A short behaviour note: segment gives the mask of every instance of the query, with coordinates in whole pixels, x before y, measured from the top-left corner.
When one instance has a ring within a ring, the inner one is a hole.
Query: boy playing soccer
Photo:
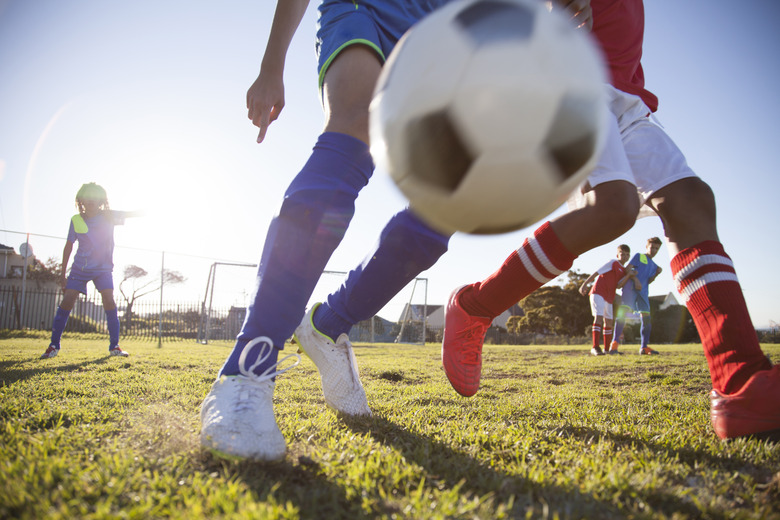
[[[628,261],[630,254],[630,249],[627,245],[623,244],[617,247],[617,260],[610,261],[593,273],[584,281],[579,290],[583,296],[588,294],[588,286],[595,280],[589,292],[589,297],[594,321],[592,327],[592,344],[591,355],[598,356],[604,354],[600,346],[603,332],[603,336],[605,351],[610,352],[610,344],[612,340],[612,333],[613,317],[612,306],[615,296],[616,290],[622,288],[630,278],[635,280],[636,271],[624,268],[624,264]]]
[[[609,136],[598,165],[582,189],[583,205],[542,225],[510,256],[496,272],[484,280],[453,291],[446,309],[441,361],[451,385],[462,395],[474,395],[479,386],[485,330],[493,318],[538,288],[569,269],[578,255],[615,239],[632,227],[643,205],[661,218],[672,257],[671,268],[676,285],[697,327],[711,375],[711,422],[718,436],[728,438],[750,435],[780,438],[780,366],[773,366],[760,348],[732,262],[718,238],[714,195],[709,186],[693,173],[679,148],[649,116],[657,107],[657,98],[646,89],[641,61],[644,29],[644,8],[642,0],[591,0],[593,32],[601,45],[612,79],[607,91],[611,115]]]
[[[640,326],[641,344],[639,350],[639,355],[655,355],[659,353],[648,346],[651,330],[651,319],[649,299],[649,286],[663,270],[653,260],[662,245],[660,238],[653,237],[647,240],[646,249],[646,254],[636,253],[629,262],[629,267],[635,268],[637,284],[627,284],[623,287],[614,334],[614,339],[611,344],[611,350],[617,351],[625,323],[625,313],[633,311],[640,315]]]
[[[123,224],[125,218],[138,215],[135,213],[110,210],[105,189],[96,183],[87,183],[80,188],[76,196],[76,203],[79,213],[73,216],[70,223],[67,240],[63,252],[60,283],[64,291],[64,296],[56,312],[52,327],[51,342],[41,358],[53,358],[59,354],[61,337],[70,314],[80,293],[86,294],[87,283],[92,281],[101,295],[109,333],[109,355],[125,357],[130,355],[118,346],[120,325],[117,308],[113,296],[113,270],[114,226]],[[67,266],[75,242],[79,243],[69,275],[66,277]]]
[[[382,306],[415,276],[432,265],[446,251],[449,237],[434,231],[407,210],[395,215],[382,231],[379,245],[366,262],[352,272],[342,289],[350,300],[329,300],[306,313],[306,304],[330,257],[339,244],[355,211],[354,201],[372,175],[374,167],[368,147],[369,104],[383,64],[396,42],[415,22],[450,0],[410,0],[402,2],[387,0],[321,0],[316,45],[321,98],[326,117],[325,126],[309,158],[286,191],[283,202],[268,231],[247,316],[232,350],[201,407],[201,445],[214,452],[232,457],[272,460],[284,457],[287,445],[275,419],[272,400],[279,363],[279,352],[293,332],[302,350],[313,360],[319,371],[326,403],[335,410],[350,415],[368,415],[370,411],[347,334],[353,319]],[[270,124],[278,118],[285,104],[283,74],[287,50],[306,9],[309,0],[279,0],[258,77],[247,93],[248,116],[259,129],[257,141],[262,143]],[[589,0],[555,0],[569,11],[575,25],[590,26]]]

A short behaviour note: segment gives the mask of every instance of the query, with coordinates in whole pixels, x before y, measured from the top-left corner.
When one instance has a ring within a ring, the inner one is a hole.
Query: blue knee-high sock
[[[58,349],[60,348],[61,337],[66,326],[70,312],[70,310],[65,310],[58,306],[53,322],[51,338],[50,343]]]
[[[354,324],[372,317],[412,280],[422,272],[432,266],[447,251],[449,236],[434,231],[407,209],[393,216],[382,232],[378,244],[359,266],[350,272],[341,287],[327,298],[327,302],[317,308],[314,319],[315,327],[324,334],[335,340],[342,333],[348,333]]]
[[[106,309],[105,312],[109,334],[109,349],[116,348],[119,342],[120,327],[120,323],[118,315],[118,309],[115,308],[110,310]]]
[[[641,347],[643,348],[648,347],[651,331],[651,322],[650,315],[646,313],[640,313],[641,327],[640,331],[641,335]]]
[[[306,304],[331,255],[340,242],[354,213],[354,201],[373,173],[373,164],[367,145],[360,140],[344,134],[326,132],[320,136],[308,161],[287,190],[280,210],[269,227],[256,279],[256,283],[245,321],[233,350],[221,371],[222,376],[239,374],[238,360],[245,345],[254,338],[264,336],[269,338],[275,347],[262,365],[255,368],[255,373],[261,373],[276,361],[278,353],[303,318]],[[260,349],[252,349],[246,360],[247,367],[255,362]]]
[[[613,341],[620,343],[622,342],[621,337],[625,324],[625,318],[619,317],[615,322]],[[622,311],[618,311],[619,314]]]

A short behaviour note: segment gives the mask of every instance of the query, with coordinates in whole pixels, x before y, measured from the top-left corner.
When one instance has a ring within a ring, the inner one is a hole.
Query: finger
[[[264,112],[259,119],[255,124],[259,129],[259,131],[257,139],[257,143],[261,143],[264,139],[269,125],[271,121],[270,117],[270,113]]]

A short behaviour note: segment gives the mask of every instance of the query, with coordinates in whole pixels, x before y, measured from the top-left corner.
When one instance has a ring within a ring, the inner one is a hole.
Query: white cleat
[[[201,408],[201,445],[221,457],[232,459],[249,459],[259,461],[274,461],[284,458],[286,451],[286,443],[274,416],[272,398],[275,385],[274,378],[297,365],[300,359],[298,354],[289,355],[270,367],[261,375],[254,374],[253,369],[265,360],[274,348],[270,339],[266,337],[259,337],[246,344],[239,360],[240,375],[232,376],[222,376],[215,381]],[[245,365],[247,353],[257,344],[262,344],[256,363],[247,369]],[[299,358],[293,365],[278,371],[274,370],[278,365],[291,357]]]
[[[53,358],[57,356],[59,352],[59,348],[52,344],[50,344],[44,353],[41,357],[41,359],[44,359]]]
[[[325,401],[327,405],[337,411],[350,415],[371,415],[371,411],[368,405],[365,391],[360,380],[357,365],[352,346],[346,334],[341,334],[334,343],[330,338],[321,333],[314,327],[312,319],[315,309],[321,304],[317,303],[307,314],[295,332],[295,338],[302,351],[313,361],[320,373]]]

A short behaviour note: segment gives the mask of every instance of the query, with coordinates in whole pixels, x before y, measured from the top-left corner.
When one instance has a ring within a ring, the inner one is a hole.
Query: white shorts
[[[601,316],[608,320],[613,320],[613,304],[606,302],[603,296],[596,294],[590,294],[589,298],[590,300],[592,314],[594,317]]]
[[[568,204],[570,210],[584,207],[586,203],[585,194],[597,185],[610,181],[623,180],[635,185],[641,206],[639,217],[655,215],[654,211],[643,204],[658,190],[680,179],[697,176],[689,167],[683,154],[674,142],[650,116],[651,111],[639,97],[619,90],[610,85],[606,85],[606,95],[610,112],[608,133],[602,154],[595,168],[586,181],[569,199]]]

